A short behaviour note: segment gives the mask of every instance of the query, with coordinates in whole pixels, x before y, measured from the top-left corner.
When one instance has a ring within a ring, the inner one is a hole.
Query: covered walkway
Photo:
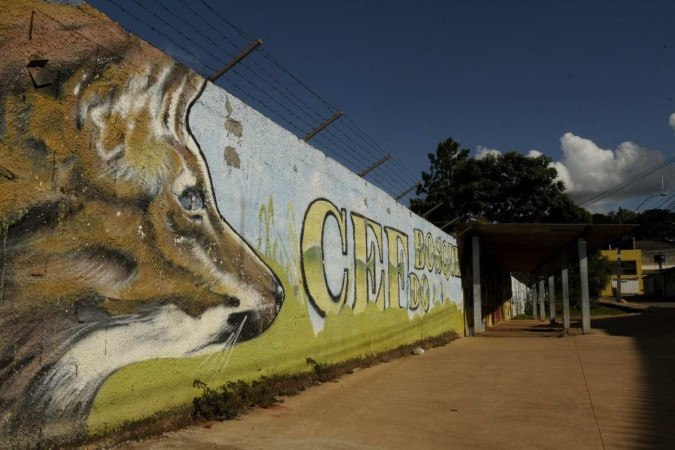
[[[465,335],[475,335],[483,333],[485,329],[511,317],[511,276],[528,286],[528,302],[533,319],[554,323],[556,319],[555,303],[559,299],[562,304],[562,327],[566,330],[570,329],[569,266],[577,265],[580,279],[581,331],[586,334],[591,332],[588,269],[588,255],[628,233],[635,225],[544,224],[540,223],[491,224],[471,223],[457,225],[456,235],[460,251],[465,310]],[[561,292],[555,292],[555,281],[558,276],[561,281]]]

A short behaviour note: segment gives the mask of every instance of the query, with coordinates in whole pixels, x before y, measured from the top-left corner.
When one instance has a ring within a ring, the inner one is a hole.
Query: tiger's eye
[[[182,194],[178,198],[181,205],[185,210],[190,211],[195,211],[203,208],[204,204],[204,200],[201,191],[196,188],[192,187],[184,190]]]

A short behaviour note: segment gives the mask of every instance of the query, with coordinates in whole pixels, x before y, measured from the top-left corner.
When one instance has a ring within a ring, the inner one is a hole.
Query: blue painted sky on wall
[[[198,64],[197,59],[216,69],[230,58],[224,50],[236,51],[226,38],[242,49],[248,42],[223,22],[223,17],[264,42],[264,49],[329,102],[342,110],[381,146],[382,150],[356,139],[349,122],[313,143],[357,171],[387,150],[398,162],[369,176],[392,191],[403,190],[428,164],[426,156],[442,140],[451,136],[475,152],[494,150],[540,151],[559,161],[558,170],[579,196],[603,190],[675,154],[675,132],[668,119],[675,110],[675,33],[671,22],[675,16],[675,4],[667,1],[639,2],[528,1],[422,2],[387,1],[293,2],[220,2],[208,0],[213,12],[200,1],[94,0],[90,3],[147,40],[188,62],[207,75],[213,71]],[[229,74],[218,83],[268,115],[300,136],[332,111],[307,93],[259,53],[237,74]],[[306,103],[288,94],[276,101],[255,90],[256,83],[274,95],[274,81],[263,82],[265,68]],[[645,195],[659,190],[657,173],[635,191]],[[362,146],[370,147],[371,153],[360,155]],[[277,111],[279,117],[265,110],[264,104]],[[262,105],[239,90],[251,93]],[[153,25],[160,34],[141,23]],[[672,179],[672,166],[665,179]]]

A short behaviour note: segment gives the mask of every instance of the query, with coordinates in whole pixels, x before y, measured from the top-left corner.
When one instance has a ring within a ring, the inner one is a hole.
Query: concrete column
[[[540,276],[539,279],[539,287],[538,291],[539,297],[539,304],[540,320],[544,322],[546,318],[545,301],[545,285],[544,278]]]
[[[481,297],[480,270],[480,253],[479,238],[475,235],[472,239],[472,262],[473,274],[472,278],[473,286],[473,298],[474,320],[474,334],[476,335],[483,332]]]
[[[537,290],[537,286],[536,282],[532,284],[530,293],[532,304],[532,312],[533,318],[535,321],[538,317],[538,310],[537,305],[538,301]]]
[[[548,280],[549,282],[549,318],[551,324],[555,324],[556,320],[555,318],[556,314],[555,301],[555,289],[554,285],[555,281],[554,279],[554,275],[550,275]]]
[[[588,266],[586,248],[586,240],[583,238],[579,238],[578,242],[579,264],[580,270],[581,292],[582,327],[582,333],[586,334],[591,332],[590,309],[589,291],[588,270]]]
[[[563,328],[567,330],[570,328],[570,322],[569,299],[569,286],[568,273],[567,256],[564,252],[561,257],[561,262],[562,270],[561,274],[562,290],[563,316]]]

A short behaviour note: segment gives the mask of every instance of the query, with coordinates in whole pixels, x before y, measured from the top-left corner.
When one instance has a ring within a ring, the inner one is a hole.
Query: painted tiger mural
[[[62,442],[83,433],[93,398],[104,380],[119,367],[151,358],[182,357],[207,352],[238,331],[240,340],[257,336],[272,324],[285,297],[278,278],[223,218],[214,199],[208,168],[190,131],[188,115],[206,83],[203,78],[117,28],[87,5],[80,6],[91,20],[72,23],[66,6],[33,0],[5,6],[0,33],[0,53],[7,56],[0,65],[0,439],[17,446]],[[38,88],[25,66],[37,58],[45,58],[53,81]]]

